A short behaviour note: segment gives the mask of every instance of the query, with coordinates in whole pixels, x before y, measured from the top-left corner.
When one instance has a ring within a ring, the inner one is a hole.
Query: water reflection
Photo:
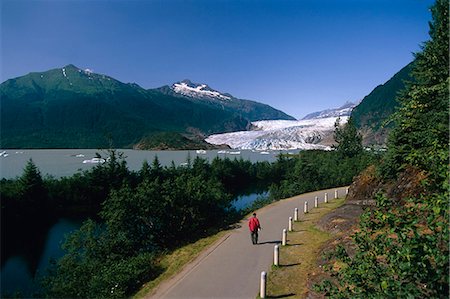
[[[238,210],[242,210],[249,206],[251,204],[257,199],[262,197],[266,197],[268,194],[267,190],[263,192],[257,193],[250,193],[252,194],[238,196],[236,200],[233,203],[233,207],[234,207]]]
[[[19,233],[17,230],[12,237],[12,232],[8,233],[12,238],[4,238],[1,246],[8,250],[2,251],[1,285],[2,295],[7,294],[12,295],[17,292],[20,292],[22,296],[29,297],[36,289],[33,280],[35,276],[44,274],[49,264],[50,259],[56,259],[61,257],[64,253],[61,246],[64,241],[64,236],[72,232],[81,226],[81,220],[74,220],[62,218],[52,223],[50,227],[45,227],[29,224],[27,232]]]

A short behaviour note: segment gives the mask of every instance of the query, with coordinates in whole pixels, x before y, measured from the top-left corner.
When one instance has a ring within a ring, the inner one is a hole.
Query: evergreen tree
[[[25,167],[22,175],[19,180],[19,187],[21,200],[23,205],[29,205],[33,207],[41,207],[45,206],[45,201],[47,197],[47,192],[42,178],[39,170],[30,158]]]
[[[141,180],[148,179],[150,178],[151,172],[151,167],[148,162],[149,161],[145,160],[144,161],[141,168],[139,172],[139,174],[141,178]]]
[[[406,89],[399,97],[400,107],[394,117],[396,125],[390,136],[388,144],[389,150],[384,171],[385,177],[393,177],[408,165],[417,167],[430,173],[437,184],[441,183],[445,180],[448,161],[449,111],[449,17],[449,5],[447,0],[437,0],[435,4],[431,9],[433,20],[430,24],[430,40],[424,43],[421,52],[415,54],[416,60],[412,72],[414,81],[409,83]]]
[[[396,126],[390,137],[387,156],[382,171],[385,176],[384,185],[373,190],[379,194],[376,198],[377,208],[367,209],[361,217],[358,231],[354,235],[354,251],[351,255],[341,250],[335,257],[346,265],[334,273],[338,287],[334,289],[331,283],[322,283],[318,288],[327,292],[330,298],[449,298],[449,292],[449,194],[448,150],[449,122],[448,118],[449,80],[449,0],[437,0],[431,10],[433,19],[430,25],[430,40],[423,45],[422,52],[416,54],[416,60],[412,73],[414,82],[408,84],[406,89],[400,96],[400,109],[396,112],[395,119]],[[427,187],[422,190],[415,188],[411,196],[398,193],[383,195],[385,189],[400,185],[413,185],[418,183]],[[393,180],[399,174],[403,174],[399,180]]]
[[[337,144],[333,146],[337,151],[339,153],[344,157],[353,157],[361,153],[363,149],[362,144],[362,137],[358,132],[351,117],[346,124],[342,126],[340,124],[340,118],[338,118],[335,124],[335,128],[334,137]]]

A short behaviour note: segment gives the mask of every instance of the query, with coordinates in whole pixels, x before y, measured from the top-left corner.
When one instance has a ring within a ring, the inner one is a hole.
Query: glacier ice
[[[252,122],[253,129],[249,131],[240,131],[236,132],[210,135],[205,141],[211,144],[217,145],[226,144],[234,149],[271,150],[315,149],[331,150],[329,146],[322,145],[317,143],[323,140],[323,137],[333,132],[337,117],[330,117],[326,118],[312,119],[294,121],[286,120],[268,120]],[[340,116],[341,124],[347,122],[349,116]]]

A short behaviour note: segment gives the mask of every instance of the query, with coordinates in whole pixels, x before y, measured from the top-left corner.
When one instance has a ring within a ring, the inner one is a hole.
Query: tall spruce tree
[[[22,175],[19,179],[20,192],[22,204],[27,205],[34,207],[43,208],[47,197],[47,191],[44,185],[44,183],[39,170],[30,158],[25,167]]]
[[[439,185],[445,180],[448,161],[449,131],[449,6],[448,0],[437,0],[431,11],[433,20],[430,24],[429,34],[431,39],[422,45],[422,51],[415,54],[416,60],[412,73],[414,81],[409,83],[403,93],[399,96],[400,106],[394,117],[396,125],[391,134],[388,143],[387,163],[383,173],[388,177],[393,177],[408,165],[417,167],[430,173],[435,182]]]
[[[361,153],[363,149],[362,144],[362,136],[358,133],[353,121],[352,118],[349,118],[348,122],[342,126],[340,124],[340,118],[336,119],[335,127],[334,138],[337,144],[333,146],[343,157],[347,157],[351,158]]]

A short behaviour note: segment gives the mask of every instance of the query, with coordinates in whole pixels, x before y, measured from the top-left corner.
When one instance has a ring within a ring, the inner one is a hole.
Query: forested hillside
[[[433,20],[430,24],[430,40],[424,44],[421,52],[415,54],[415,63],[410,71],[414,81],[409,83],[399,97],[400,107],[394,116],[395,126],[389,137],[387,153],[382,163],[376,168],[367,169],[355,182],[352,186],[349,199],[375,199],[376,206],[368,210],[361,216],[359,228],[353,237],[353,244],[342,243],[337,247],[334,257],[329,259],[331,278],[315,288],[331,298],[448,298],[449,294],[449,143],[449,4],[447,0],[437,0],[431,10]]]
[[[405,88],[405,83],[411,80],[411,72],[414,62],[412,62],[403,68],[384,84],[378,86],[357,105],[352,111],[351,115],[356,125],[363,135],[363,140],[365,145],[371,145],[375,144],[380,145],[385,145],[387,140],[387,136],[393,125],[389,121],[391,116],[399,105],[397,99],[399,92]]]

